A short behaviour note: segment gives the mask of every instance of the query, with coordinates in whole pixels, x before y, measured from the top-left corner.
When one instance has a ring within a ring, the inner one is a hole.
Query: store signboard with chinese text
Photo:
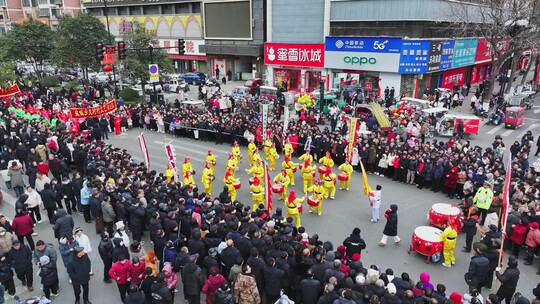
[[[458,68],[456,69],[452,69],[444,72],[443,74],[441,88],[454,89],[454,85],[461,86],[463,86],[465,79],[466,68]]]
[[[443,42],[441,50],[440,70],[445,70],[450,69],[452,65],[455,40],[450,40]]]
[[[455,40],[453,55],[452,64],[452,68],[455,68],[464,66],[475,65],[476,52],[478,43],[478,39],[464,39],[462,40]]]
[[[399,72],[401,74],[425,74],[428,70],[429,54],[431,43],[429,40],[403,40],[402,43],[400,59]]]
[[[325,44],[325,67],[333,69],[374,71],[389,72],[398,72],[399,68],[401,44],[402,39],[382,37],[378,38],[370,37],[326,37]]]
[[[324,44],[297,44],[275,43],[264,43],[264,63],[267,65],[294,66],[303,67],[324,68]]]
[[[442,53],[442,48],[444,41],[437,41],[433,40],[435,41],[431,41],[431,45],[429,54],[428,65],[428,72],[435,72],[439,70],[440,68]]]

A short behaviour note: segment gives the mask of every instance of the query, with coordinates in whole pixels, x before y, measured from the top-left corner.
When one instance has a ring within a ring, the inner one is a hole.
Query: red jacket
[[[531,228],[527,234],[525,242],[526,245],[531,248],[535,248],[540,245],[540,231],[538,228],[538,223],[533,222],[529,225]]]
[[[520,224],[519,224],[512,227],[512,231],[510,239],[515,243],[515,244],[520,245],[524,244],[527,233],[529,229],[528,230],[528,225]]]
[[[127,282],[129,277],[130,277],[132,265],[129,261],[127,261],[123,264],[118,261],[118,262],[114,263],[108,273],[109,277],[116,282],[121,285],[126,283]]]
[[[131,264],[130,275],[131,279],[131,283],[135,285],[139,285],[145,277],[144,273],[145,267],[145,263],[144,261],[140,261],[138,265],[138,266]]]
[[[27,214],[29,213],[23,213],[15,216],[11,225],[13,230],[17,236],[24,236],[32,233],[33,231],[33,223],[32,218]]]
[[[213,297],[217,290],[222,284],[225,280],[225,278],[220,274],[218,274],[214,276],[210,275],[206,281],[202,289],[202,292],[207,295],[206,300],[206,304],[212,304]]]

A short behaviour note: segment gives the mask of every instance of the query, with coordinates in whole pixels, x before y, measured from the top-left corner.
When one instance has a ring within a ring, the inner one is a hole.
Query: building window
[[[143,15],[159,15],[159,6],[157,5],[150,5],[146,6],[143,6]]]
[[[61,18],[61,13],[59,9],[51,9],[52,16],[58,19]]]
[[[125,6],[119,6],[121,7],[117,7],[118,15],[125,16],[125,15],[129,15],[129,7]]]
[[[107,7],[107,12],[108,16],[116,16],[117,14],[116,7]]]
[[[142,15],[142,7],[140,6],[129,6],[129,15]]]
[[[47,7],[46,9],[39,9],[39,16],[42,17],[50,17],[50,11]]]
[[[39,5],[48,5],[49,4],[49,0],[39,0]]]
[[[166,5],[162,5],[162,14],[166,15],[170,15],[174,14],[174,5],[168,4],[164,4]]]
[[[180,3],[175,5],[175,14],[189,14],[190,12],[190,8],[188,3]]]
[[[201,10],[200,3],[196,2],[198,3],[192,3],[192,13],[201,13]]]
[[[0,0],[0,7],[6,7],[6,1],[4,0]]]

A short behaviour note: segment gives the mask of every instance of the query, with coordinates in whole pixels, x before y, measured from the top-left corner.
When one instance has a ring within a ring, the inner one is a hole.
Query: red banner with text
[[[6,97],[17,94],[21,92],[17,84],[14,84],[9,87],[5,88],[0,88],[0,97]]]
[[[87,118],[100,116],[111,112],[115,111],[117,107],[116,100],[112,99],[96,107],[90,108],[70,108],[71,118]]]

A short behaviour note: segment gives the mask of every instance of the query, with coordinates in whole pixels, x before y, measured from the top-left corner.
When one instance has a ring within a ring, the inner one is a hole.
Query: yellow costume
[[[237,164],[235,157],[231,154],[229,154],[229,157],[227,161],[227,168],[233,170],[231,171],[236,171],[238,167]]]
[[[213,155],[212,150],[208,150],[208,153],[206,157],[205,158],[206,164],[207,162],[210,166],[211,171],[212,169],[212,174],[215,174],[216,158],[214,154]]]
[[[264,188],[261,186],[259,178],[255,178],[253,182],[250,187],[250,191],[252,196],[252,209],[254,212],[258,209],[258,205],[264,202]]]
[[[214,179],[214,173],[209,163],[205,163],[207,164],[203,170],[201,178],[201,182],[203,186],[203,190],[206,194],[211,196],[212,192],[212,183]]]
[[[295,178],[294,174],[298,165],[298,164],[291,161],[290,156],[288,156],[286,155],[283,162],[281,164],[281,168],[286,171],[287,175],[289,176],[290,184],[293,186],[295,186]]]
[[[268,159],[270,154],[270,148],[271,148],[273,144],[272,143],[269,139],[266,139],[263,143],[263,151],[265,155],[265,158]]]
[[[248,152],[248,161],[251,167],[254,163],[254,154],[257,153],[257,148],[255,144],[251,139],[250,141],[247,148]]]
[[[254,163],[252,167],[245,170],[247,173],[252,174],[252,177],[257,177],[262,180],[262,176],[264,175],[264,169],[260,161],[259,161],[255,163]]]
[[[337,178],[335,174],[331,173],[330,169],[326,169],[328,170],[322,175],[323,185],[323,186],[325,190],[324,197],[326,200],[329,196],[331,198],[329,199],[334,199],[336,190],[335,185],[336,178]]]
[[[224,182],[228,189],[231,200],[233,203],[236,199],[237,195],[236,188],[233,186],[239,182],[234,176],[234,171],[227,167],[226,172],[224,179]]]
[[[284,155],[287,156],[292,157],[292,152],[293,154],[294,150],[291,143],[289,142],[287,142],[284,147]]]
[[[187,171],[189,171],[192,176],[194,173],[193,167],[188,156],[186,156],[184,160],[184,162],[182,166],[182,176],[185,176]]]
[[[443,253],[444,261],[443,266],[450,267],[455,264],[455,260],[454,251],[456,244],[457,232],[449,224],[440,235],[440,240],[443,241]]]
[[[326,152],[326,155],[323,157],[319,159],[319,163],[328,168],[332,169],[334,166],[334,162],[329,152]]]
[[[312,193],[311,197],[312,197],[314,201],[318,202],[317,206],[311,206],[310,204],[309,211],[311,213],[315,211],[315,209],[316,209],[319,216],[322,215],[322,209],[323,201],[325,190],[323,186],[321,184],[319,180],[317,180],[308,190],[309,193]]]
[[[301,226],[301,220],[299,207],[300,209],[305,198],[296,198],[294,190],[293,192],[292,190],[285,204],[286,205],[287,213],[288,217],[290,217],[294,218],[295,222],[297,228]]]
[[[253,155],[252,158],[253,156],[253,162],[255,163],[259,162],[262,163],[262,158],[257,150]]]
[[[303,189],[304,193],[307,193],[309,188],[312,186],[315,169],[316,169],[315,166],[311,165],[311,159],[310,161],[308,157],[307,159],[304,160],[304,165],[303,163],[302,169]]]
[[[344,189],[348,191],[350,187],[352,173],[353,171],[353,167],[347,162],[346,162],[342,164],[337,168],[340,170],[340,174],[345,175],[347,176],[347,180],[343,181],[344,180],[340,180],[340,190],[344,190]]]
[[[300,160],[304,162],[308,159],[311,164],[313,161],[313,156],[311,155],[309,150],[305,150],[307,151],[299,157],[299,161]]]
[[[278,157],[277,151],[276,150],[275,145],[272,144],[271,148],[269,149],[269,153],[266,158],[270,162],[269,167],[269,168],[271,171],[275,170],[276,164]]]
[[[280,184],[284,186],[284,190],[283,191],[280,195],[280,200],[285,200],[285,199],[287,195],[287,191],[290,180],[285,170],[282,170],[282,172],[276,176],[274,177],[273,182],[275,184]]]
[[[172,166],[172,165],[169,164],[164,174],[166,179],[167,183],[171,183],[174,179],[175,171]]]
[[[234,159],[236,163],[236,166],[237,168],[239,164],[242,157],[241,154],[240,147],[239,147],[237,142],[235,140],[233,143],[232,150],[232,154]]]
[[[183,176],[183,180],[184,186],[188,186],[193,187],[195,186],[195,181],[193,176],[192,171],[186,171],[186,172]]]

